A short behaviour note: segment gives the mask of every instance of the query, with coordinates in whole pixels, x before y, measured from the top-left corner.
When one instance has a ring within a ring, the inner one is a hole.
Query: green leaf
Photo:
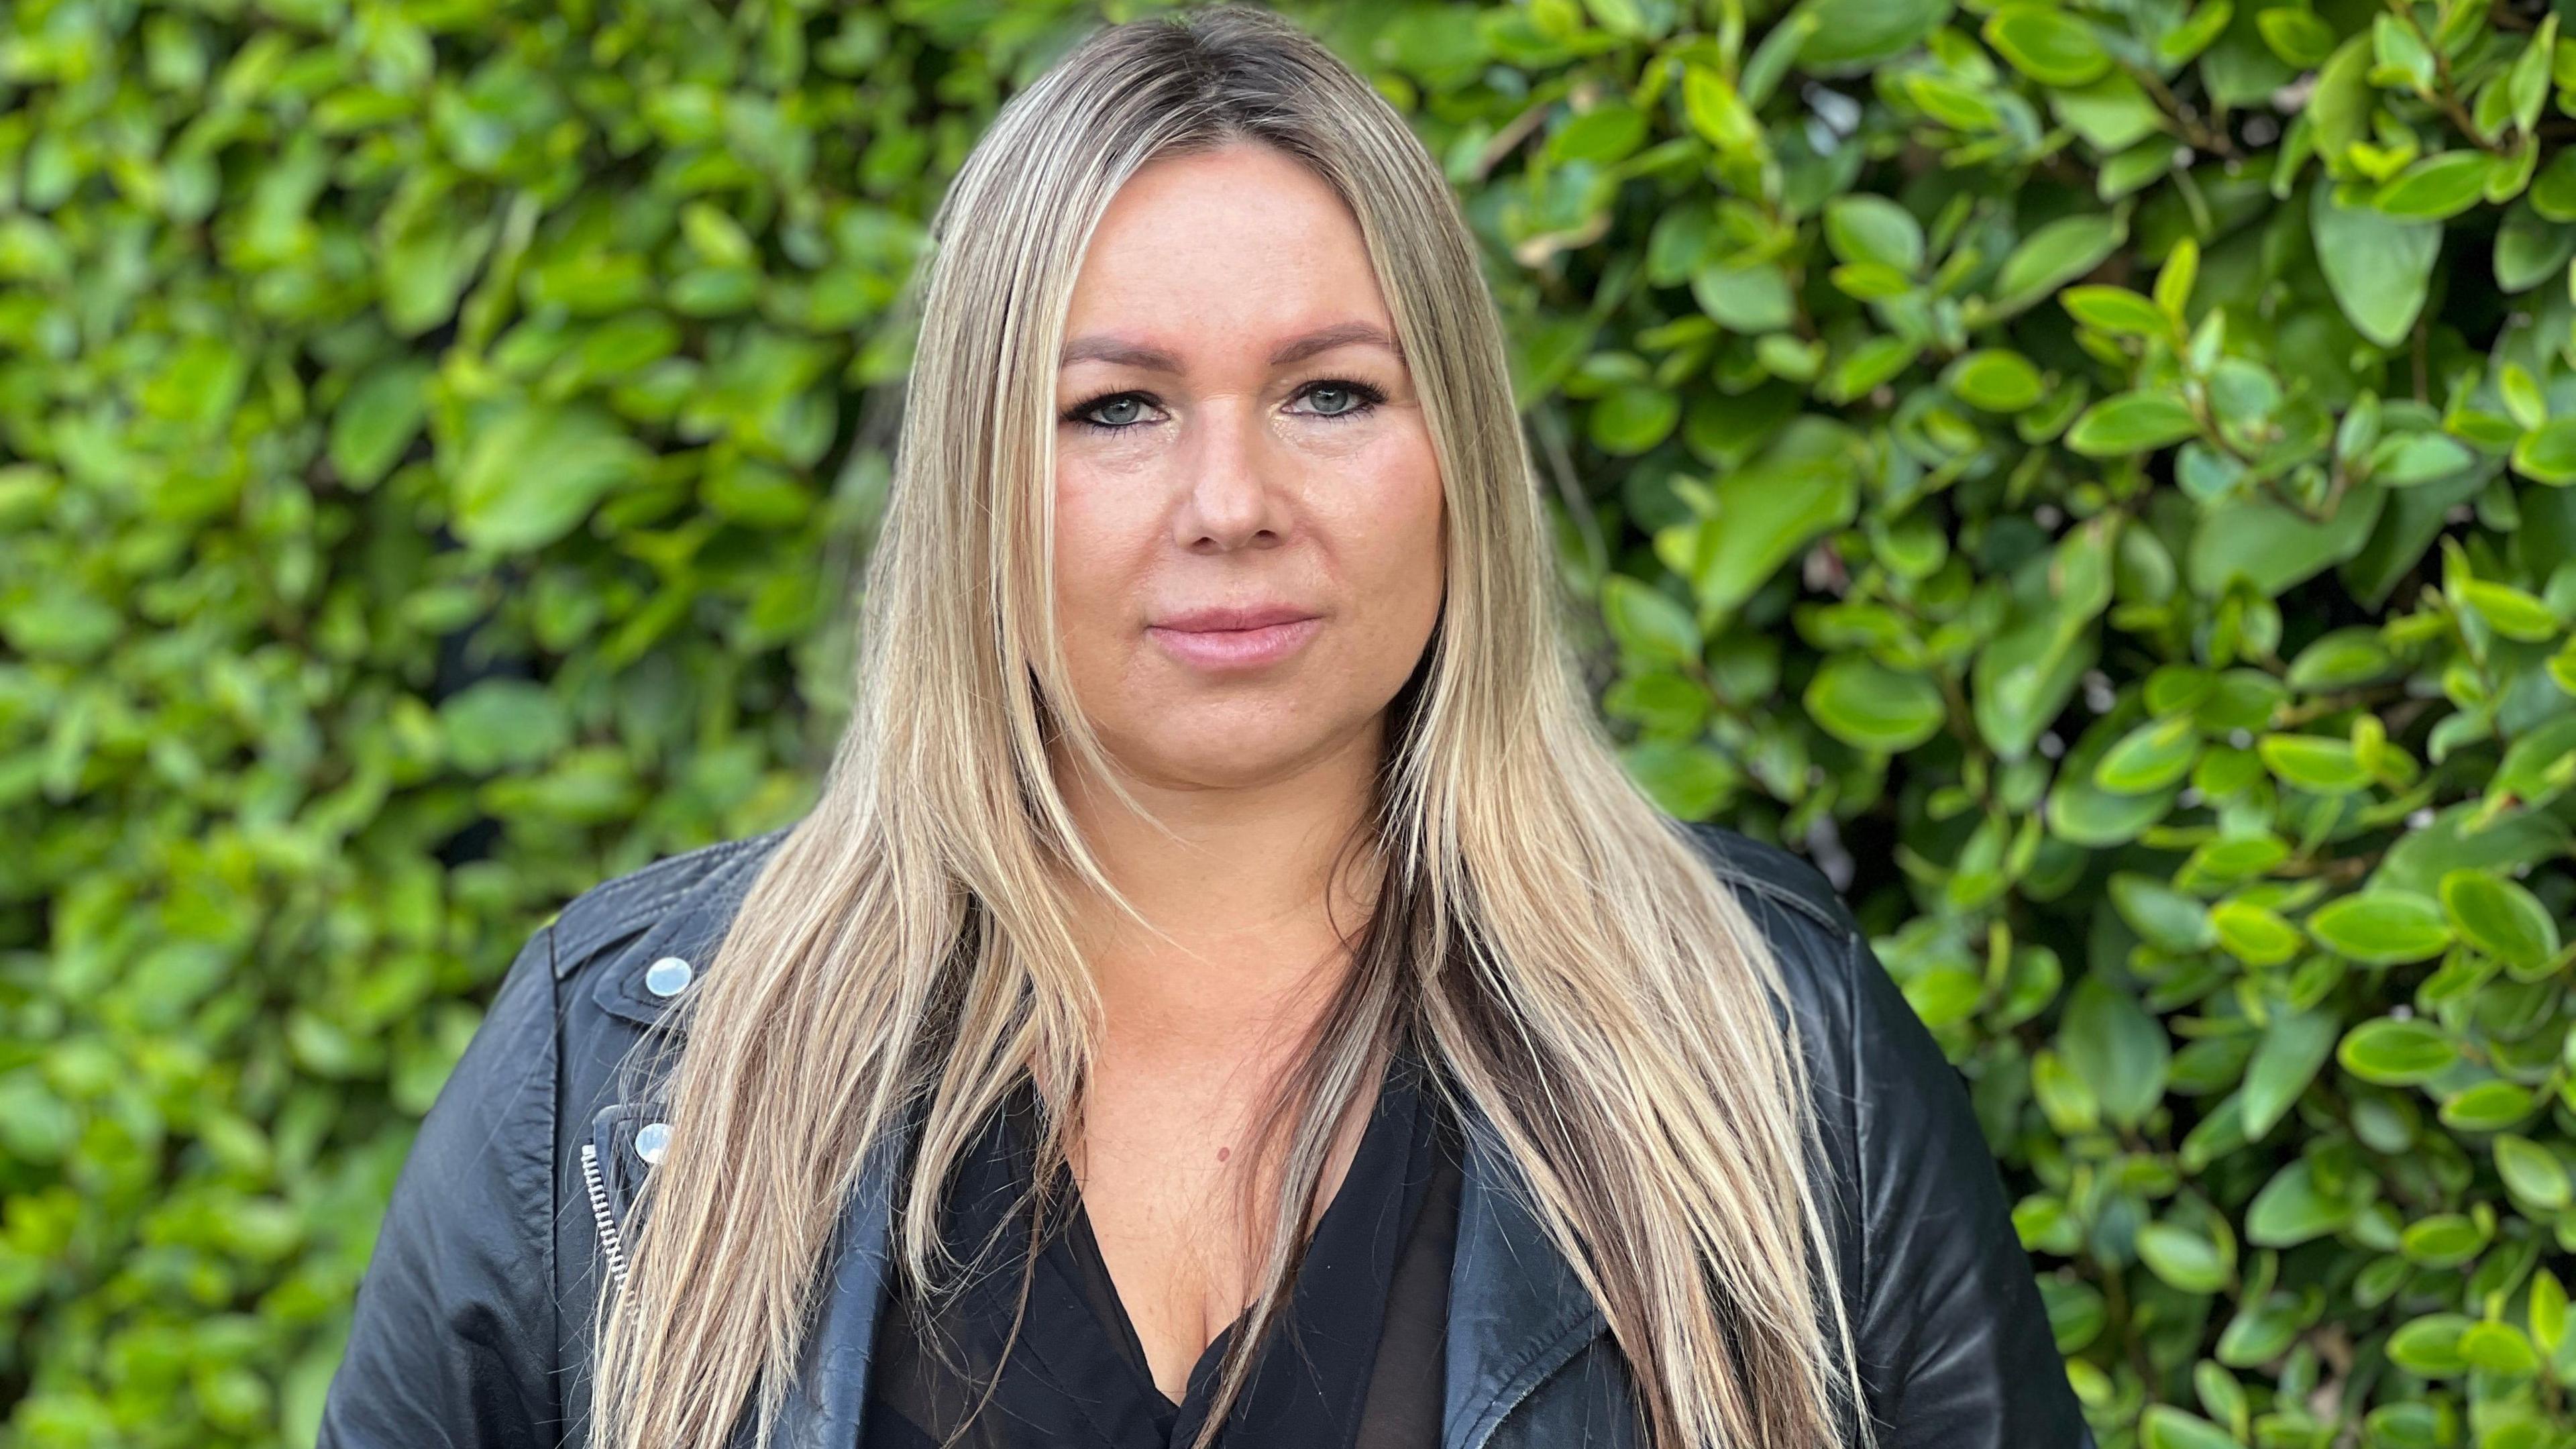
[[[1623,647],[1640,659],[1664,664],[1698,660],[1704,645],[1692,612],[1657,588],[1626,576],[1613,574],[1603,580],[1603,602],[1611,630]]]
[[[2456,475],[2474,464],[2476,455],[2454,439],[2435,433],[2395,433],[2380,441],[2370,454],[2370,478],[2386,487],[2411,487]]]
[[[379,365],[360,378],[333,416],[329,455],[333,468],[348,486],[359,489],[371,488],[391,469],[418,434],[427,414],[434,370],[423,360],[402,357]]]
[[[1943,373],[1943,383],[1954,395],[1978,408],[1995,413],[2016,413],[2035,405],[2044,394],[2044,383],[2038,368],[2017,352],[2001,349],[1983,349],[1960,356]]]
[[[2537,1106],[2535,1093],[2528,1087],[2508,1081],[2494,1080],[2476,1084],[2444,1101],[2437,1116],[2443,1125],[2457,1131],[2491,1132],[2514,1126],[2526,1120]]]
[[[694,251],[709,264],[718,267],[739,267],[751,265],[756,259],[757,251],[751,239],[738,222],[719,207],[705,202],[692,202],[679,209],[683,236]]]
[[[2313,912],[2307,923],[2308,932],[2319,942],[2348,959],[2365,964],[2384,965],[2419,960],[2437,953],[2451,943],[2451,932],[2436,901],[2413,892],[2379,888],[2339,898]]]
[[[2322,795],[2344,794],[2367,787],[2371,779],[2349,741],[2299,734],[2277,734],[2263,736],[2256,744],[2257,754],[2276,777],[2299,789]]]
[[[2164,818],[2173,806],[2175,791],[2133,795],[2116,794],[2096,787],[2090,780],[2061,779],[2048,797],[2044,820],[2053,835],[2069,844],[2096,849],[2127,843]]]
[[[1692,294],[1703,311],[1729,330],[1748,335],[1786,328],[1795,320],[1795,303],[1784,273],[1775,265],[1765,263],[1748,266],[1712,264],[1696,269],[1691,280]]]
[[[2352,1218],[2350,1203],[2321,1190],[2309,1159],[2301,1158],[2278,1171],[2248,1205],[2244,1226],[2244,1240],[2250,1245],[2284,1249],[2340,1229]]]
[[[2497,231],[2494,266],[2497,282],[2506,293],[2521,293],[2538,286],[2563,272],[2571,257],[2576,257],[2576,228],[2544,219],[2527,199],[2510,207]],[[2576,150],[2561,154],[2576,155]]]
[[[2456,215],[2481,202],[2489,170],[2489,158],[2481,151],[2455,151],[2421,159],[2381,187],[2372,202],[2378,212],[2402,220],[2441,219]]]
[[[2007,257],[1998,277],[1993,312],[2006,316],[2044,299],[2062,286],[2095,270],[2127,238],[2124,212],[2107,213],[2080,213],[2050,222],[2022,241]]]
[[[1694,64],[1685,68],[1682,88],[1685,111],[1699,135],[1721,151],[1751,149],[1761,142],[1760,122],[1729,79],[1705,66]],[[1604,108],[1580,118],[1554,138],[1551,150],[1561,157],[1591,149],[1623,156],[1633,151],[1647,130],[1643,117],[1632,108]],[[1570,138],[1576,124],[1606,115],[1623,115],[1622,135],[1587,143]]]
[[[1803,0],[1791,14],[1791,22],[1811,24],[1814,28],[1798,52],[1800,65],[1811,72],[1851,75],[1904,52],[1936,30],[1953,13],[1950,0]]]
[[[2401,1249],[2411,1260],[2435,1268],[2455,1266],[2473,1258],[2485,1245],[2487,1235],[2465,1216],[2457,1213],[2440,1213],[2409,1224],[2401,1234]]]
[[[2335,203],[2330,185],[2314,186],[2309,217],[2317,256],[2334,297],[2358,331],[2381,347],[2394,347],[2408,336],[2428,294],[2433,267],[2441,247],[2441,226],[2430,220],[2402,220],[2370,207],[2346,208]]]
[[[2477,870],[2460,869],[2445,873],[2439,886],[2443,910],[2458,934],[2474,947],[2513,968],[2528,971],[2546,966],[2559,952],[2561,941],[2556,923],[2538,899],[2520,885]]]
[[[2068,434],[2065,442],[2071,450],[2089,457],[2113,457],[2151,451],[2197,435],[2200,425],[2184,399],[2171,393],[2138,391],[2108,397],[2085,410]]]
[[[2461,1355],[2468,1364],[2501,1375],[2528,1376],[2538,1369],[2538,1359],[2528,1338],[2513,1325],[2499,1321],[2479,1321],[2463,1331],[2460,1340]]]
[[[2268,500],[2246,500],[2204,509],[2193,535],[2186,567],[2193,591],[2205,597],[2219,597],[2233,580],[2245,579],[2260,596],[2274,596],[2362,552],[2391,495],[2373,484],[2349,488],[2331,517],[2321,520]]]
[[[2553,609],[2539,597],[2504,584],[2487,580],[2469,579],[2460,586],[2463,599],[2494,631],[2508,638],[2528,642],[2544,642],[2555,639],[2565,628]]]
[[[2380,1017],[2361,1023],[2344,1036],[2337,1053],[2339,1064],[2355,1075],[2380,1085],[2412,1085],[2426,1081],[2451,1066],[2458,1056],[2456,1045],[2435,1027],[2420,1020]]]
[[[2576,222],[2576,147],[2557,150],[2547,165],[2540,167],[2526,193],[2526,201],[2538,216],[2550,222]]]
[[[2374,59],[2370,33],[2366,30],[2345,40],[2318,70],[2316,86],[2312,92],[2306,117],[2314,123],[2316,151],[2331,161],[2339,161],[2366,135],[2377,94],[2367,79]],[[2283,189],[2276,193],[2286,199],[2289,193]]]
[[[2058,299],[2067,312],[2084,325],[2121,335],[2160,337],[2175,335],[2178,329],[2173,319],[2149,298],[2121,286],[2085,285],[2067,288]]]
[[[2141,1437],[2144,1449],[2238,1449],[2238,1440],[2206,1420],[2170,1405],[2154,1404],[2145,1409],[2140,1421]]]
[[[2527,1319],[2535,1342],[2542,1352],[2554,1357],[2566,1339],[2568,1316],[2568,1295],[2562,1282],[2550,1269],[2543,1267],[2534,1274],[2528,1299]]]
[[[2462,1337],[2474,1321],[2458,1313],[2433,1313],[2402,1323],[2389,1337],[2386,1350],[2390,1359],[2417,1376],[2436,1378],[2451,1377],[2464,1372],[2467,1365],[2461,1350]]]
[[[2078,87],[2049,87],[2046,94],[2051,109],[2068,128],[2104,154],[2122,152],[2162,130],[2163,114],[2136,81],[2123,71],[2111,70],[2089,84]]]
[[[555,541],[578,525],[604,496],[642,475],[651,455],[607,415],[582,404],[563,408],[519,405],[479,430],[453,483],[454,530],[468,545],[496,552],[533,550]]]
[[[2008,3],[1993,11],[1982,31],[1987,42],[2023,73],[2049,86],[2081,86],[2098,78],[2110,68],[2110,57],[2090,25],[2067,11],[2040,4]]]
[[[2216,933],[2206,908],[2198,901],[2154,877],[2132,872],[2119,872],[2112,875],[2107,885],[2115,908],[2140,936],[2165,950],[2180,952],[2202,951],[2216,942]]]
[[[2280,5],[2258,11],[2254,19],[2266,45],[2285,63],[2302,70],[2312,69],[2323,63],[2333,51],[2336,41],[2335,31],[2325,21],[2310,11],[2293,6]]]
[[[2094,783],[2104,790],[2130,794],[2153,792],[2184,778],[2199,753],[2200,741],[2189,715],[2180,715],[2162,720],[2149,721],[2135,727],[2104,753],[2094,772]]]
[[[1825,238],[1836,256],[1846,263],[1875,263],[1910,276],[1920,271],[1927,251],[1921,225],[1912,214],[1888,198],[1863,192],[1835,197],[1826,204],[1823,222]]]
[[[2133,1000],[2095,976],[2086,976],[2071,989],[2059,1031],[2059,1048],[2074,1071],[2090,1086],[2105,1117],[2119,1126],[2135,1127],[2163,1100],[2172,1052],[2162,1025]]]
[[[2253,965],[2277,965],[2288,961],[2305,942],[2296,927],[2275,912],[2246,902],[2231,901],[2212,908],[2209,914],[2220,945],[2241,960]]]
[[[1852,521],[1858,502],[1856,435],[1843,425],[1816,415],[1793,418],[1761,456],[1722,475],[1711,490],[1716,505],[1711,517],[1658,532],[1657,555],[1670,567],[1691,577],[1705,616],[1726,614],[1742,603],[1817,534]]]
[[[2566,1209],[2572,1201],[2567,1168],[2555,1153],[2526,1137],[2503,1132],[2494,1138],[2493,1149],[2500,1176],[2517,1195],[2551,1211]]]
[[[2376,628],[2350,627],[2329,632],[2312,641],[2293,661],[2285,678],[2292,689],[2301,693],[2328,693],[2370,683],[2390,673],[2397,665]],[[2284,736],[2291,739],[2314,739],[2306,736]]]
[[[1644,740],[1622,748],[1621,759],[1629,774],[1659,807],[1680,820],[1705,820],[1718,811],[1743,783],[1743,774],[1724,755],[1703,745],[1677,740]]]
[[[2225,32],[2235,14],[2230,0],[2204,0],[2190,19],[2168,31],[2155,42],[2154,55],[2159,67],[2180,66],[2197,57]],[[2213,90],[2222,104],[2233,103],[2213,74]],[[2228,58],[2223,52],[2219,59],[2223,61]]]
[[[1938,683],[1921,674],[1891,670],[1860,654],[1832,657],[1820,668],[1803,696],[1807,712],[1829,733],[1856,748],[1894,753],[1913,748],[1937,734],[1946,716]]]
[[[1588,437],[1604,452],[1617,457],[1630,457],[1644,453],[1664,441],[1680,422],[1681,400],[1669,390],[1640,384],[1612,388],[1594,403],[1588,418]]]
[[[2515,471],[2537,482],[2557,486],[2576,484],[2576,413],[2553,420],[2523,436],[2512,450],[2511,461]]]
[[[2140,1227],[2135,1242],[2141,1259],[2156,1276],[2182,1293],[2215,1294],[2226,1284],[2227,1269],[2218,1245],[2203,1234],[2166,1222],[2151,1222]]]
[[[2339,1016],[2328,1010],[2293,1011],[2276,1010],[2248,1065],[2239,1103],[2244,1133],[2249,1142],[2259,1141],[2287,1114],[2332,1052],[2342,1031]]]
[[[572,743],[571,721],[561,702],[539,682],[487,677],[442,700],[438,711],[449,759],[460,769],[476,775],[538,764]]]

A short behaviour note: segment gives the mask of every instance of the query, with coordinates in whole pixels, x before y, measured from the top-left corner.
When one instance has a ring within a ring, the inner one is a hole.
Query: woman
[[[1102,30],[1004,109],[941,206],[890,516],[865,596],[863,700],[813,811],[790,828],[672,858],[584,894],[529,943],[427,1121],[396,1191],[324,1417],[323,1446],[1250,1445],[2090,1446],[1964,1089],[1826,885],[1783,853],[1659,815],[1623,774],[1560,647],[1548,550],[1493,307],[1439,170],[1384,100],[1324,49],[1266,12],[1221,7]]]

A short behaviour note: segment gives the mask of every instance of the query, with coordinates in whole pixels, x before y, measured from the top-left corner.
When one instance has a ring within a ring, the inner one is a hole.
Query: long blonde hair
[[[940,1190],[969,1141],[1025,1077],[1079,1086],[1097,1033],[1097,1004],[1071,929],[1070,890],[1089,890],[1138,919],[1082,839],[1048,763],[1050,744],[1073,752],[1132,806],[1070,696],[1051,611],[1053,394],[1069,296],[1088,238],[1120,184],[1153,158],[1249,140],[1277,147],[1324,178],[1356,216],[1428,420],[1445,492],[1447,593],[1432,645],[1394,704],[1368,835],[1383,869],[1351,970],[1271,1113],[1280,1147],[1257,1294],[1227,1355],[1201,1446],[1220,1429],[1287,1294],[1336,1131],[1399,1037],[1421,1043],[1438,1076],[1508,1152],[1541,1222],[1611,1325],[1656,1449],[1828,1443],[1862,1396],[1819,1188],[1822,1154],[1777,963],[1699,847],[1632,784],[1600,727],[1562,636],[1552,553],[1476,248],[1436,165],[1390,104],[1323,45],[1270,12],[1225,5],[1102,28],[1002,108],[935,214],[890,506],[862,599],[858,702],[813,809],[775,846],[710,967],[673,1008],[687,1028],[669,1087],[673,1133],[639,1200],[627,1274],[597,1304],[592,1400],[594,1449],[719,1449],[756,1390],[757,1444],[766,1449],[818,1300],[821,1256],[871,1149],[911,1141],[891,1271],[935,1282]],[[1063,1161],[1071,1099],[1041,1147],[1040,1178]]]

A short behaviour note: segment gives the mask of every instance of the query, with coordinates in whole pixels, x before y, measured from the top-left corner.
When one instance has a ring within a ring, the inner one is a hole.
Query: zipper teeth
[[[583,1142],[580,1146],[583,1176],[598,1232],[615,1288],[622,1290],[625,1281],[626,1271],[621,1238],[608,1201],[601,1172],[595,1143]]]

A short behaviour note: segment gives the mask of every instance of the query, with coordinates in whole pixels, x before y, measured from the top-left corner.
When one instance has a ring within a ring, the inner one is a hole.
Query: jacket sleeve
[[[553,1243],[556,1046],[552,925],[537,930],[518,953],[481,1025],[431,1106],[401,1169],[356,1297],[346,1353],[326,1394],[316,1449],[555,1449]]]
[[[1874,1407],[1881,1449],[2090,1449],[2096,1444],[2063,1370],[2029,1256],[2017,1237],[1999,1168],[1976,1117],[1964,1082],[1861,934],[1851,937],[1855,1084],[1865,1297],[1859,1344],[1881,1401]]]

